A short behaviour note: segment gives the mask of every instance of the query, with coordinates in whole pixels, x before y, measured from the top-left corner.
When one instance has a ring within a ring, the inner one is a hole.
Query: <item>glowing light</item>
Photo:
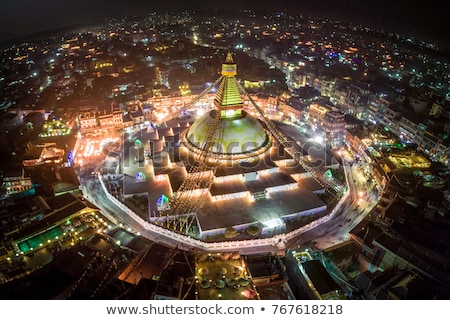
[[[157,202],[158,206],[164,206],[169,202],[169,198],[165,195],[164,194],[160,196]]]
[[[267,227],[272,229],[284,226],[284,222],[280,219],[275,219],[271,220],[265,221],[262,223]]]
[[[146,177],[144,173],[140,171],[136,174],[135,179],[137,180],[135,181],[142,182],[140,181],[145,181]]]
[[[200,116],[204,114],[205,112],[206,111],[202,108],[197,108],[196,113],[197,116]]]
[[[313,140],[314,140],[314,142],[321,144],[323,144],[324,140],[325,139],[321,136],[315,136]]]

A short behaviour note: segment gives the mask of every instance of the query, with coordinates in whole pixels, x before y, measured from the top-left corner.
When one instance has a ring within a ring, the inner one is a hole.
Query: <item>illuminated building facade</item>
[[[344,131],[346,123],[345,120],[345,116],[342,112],[334,111],[328,106],[323,106],[319,104],[315,103],[310,105],[309,112],[310,121],[316,125],[319,130],[324,132],[327,138],[326,141],[331,147],[339,146],[342,143]]]
[[[25,166],[35,166],[43,164],[52,163],[58,164],[63,162],[63,159],[65,152],[62,148],[57,148],[54,143],[49,143],[51,144],[38,145],[31,147],[27,152],[24,157],[23,164]]]

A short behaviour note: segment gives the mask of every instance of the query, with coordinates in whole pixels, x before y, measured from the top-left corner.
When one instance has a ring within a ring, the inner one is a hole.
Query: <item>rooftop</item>
[[[331,292],[341,290],[339,286],[332,278],[323,265],[317,260],[310,260],[301,263],[301,264],[305,271],[315,288],[319,293],[320,295],[324,295]]]
[[[206,203],[199,211],[197,215],[201,227],[203,231],[210,230],[219,229],[231,226],[236,226],[258,222],[266,222],[297,214],[312,214],[312,212],[319,214],[324,214],[326,209],[326,204],[310,191],[298,188],[296,189],[270,193],[267,199],[262,199],[255,201],[250,201],[247,197],[215,201]]]

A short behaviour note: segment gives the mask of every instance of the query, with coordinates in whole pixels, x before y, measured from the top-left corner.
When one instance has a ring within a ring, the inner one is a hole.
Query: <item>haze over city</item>
[[[202,0],[180,1],[165,1],[161,0],[151,1],[142,0],[118,1],[98,0],[94,1],[82,0],[78,1],[56,0],[35,1],[31,0],[21,0],[19,1],[3,1],[0,5],[0,43],[5,41],[35,33],[76,25],[95,23],[103,19],[113,17],[119,18],[125,15],[136,14],[140,15],[154,11],[158,12],[188,10],[202,11],[207,10],[232,13],[238,10],[249,9],[265,12],[283,12],[346,20],[386,29],[388,31],[400,31],[412,36],[427,38],[447,44],[450,25],[447,15],[449,6],[446,1],[435,0],[423,2],[417,2],[404,0],[396,1],[385,0],[373,1],[344,0],[340,1],[326,0],[318,2],[310,1],[283,0],[279,1],[255,0],[244,1],[236,0],[214,2]]]

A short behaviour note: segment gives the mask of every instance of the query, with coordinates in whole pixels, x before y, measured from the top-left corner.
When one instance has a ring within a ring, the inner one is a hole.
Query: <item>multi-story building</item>
[[[434,102],[433,102],[429,110],[429,115],[433,117],[438,117],[442,114],[444,110],[443,103],[441,103],[436,101]]]
[[[346,91],[342,89],[338,88],[335,88],[330,97],[330,101],[339,106],[345,106],[346,96]]]
[[[414,113],[404,113],[400,119],[398,123],[398,134],[401,139],[408,143],[413,143],[420,144],[422,139],[423,133],[426,127],[422,120],[423,118],[419,116]]]
[[[79,114],[78,118],[78,122],[81,129],[92,129],[97,127],[98,126],[97,113],[95,110],[89,110]]]
[[[308,116],[311,123],[322,123],[326,113],[331,111],[331,107],[322,105],[317,103],[314,103],[309,106]]]
[[[379,113],[380,117],[380,124],[391,131],[396,134],[398,134],[398,123],[402,116],[401,110],[395,105],[391,105],[385,109],[384,113]]]
[[[79,114],[77,120],[82,132],[86,133],[89,132],[106,132],[106,131],[124,127],[123,113],[121,110],[113,109],[110,111],[104,110],[99,112],[95,109],[91,109],[86,111]]]
[[[367,114],[367,120],[375,124],[383,123],[384,114],[385,114],[387,109],[391,104],[391,102],[384,98],[379,96],[375,96],[370,102],[368,107]]]
[[[14,229],[9,232],[9,242],[14,251],[19,254],[29,253],[36,249],[51,245],[54,241],[58,241],[70,237],[65,232],[68,222],[83,215],[97,212],[97,210],[89,207],[78,198],[71,193],[66,193],[55,197],[45,198],[38,196],[31,199],[35,204],[30,211],[19,210],[20,213],[27,215],[28,223]]]
[[[449,143],[429,131],[424,131],[422,137],[422,138],[418,146],[418,149],[423,151],[426,154],[433,160],[442,162],[448,164],[450,153],[450,147]]]
[[[307,86],[306,85],[306,82],[307,78],[303,71],[301,73],[299,70],[295,70],[291,73],[290,81],[289,82],[291,88],[296,89]]]
[[[343,138],[343,134],[345,129],[345,114],[341,112],[332,110],[332,106],[326,105],[326,106],[316,103],[310,105],[309,110],[309,117],[310,123],[316,125],[320,130],[324,132],[327,138],[327,144],[332,147],[340,144]]]
[[[128,113],[124,114],[123,113],[122,119],[123,127],[125,128],[132,127],[133,125],[133,120],[130,114]]]
[[[136,108],[136,109],[129,112],[133,121],[133,125],[135,126],[138,126],[144,123],[145,119],[144,113],[141,107],[140,106]]]
[[[292,266],[292,275],[296,280],[292,287],[298,291],[303,292],[307,295],[309,299],[316,300],[316,299],[323,300],[345,300],[346,298],[344,292],[337,282],[333,278],[323,264],[318,259],[312,259],[308,252],[290,252],[286,257],[287,263]]]
[[[288,117],[290,117],[290,120],[293,121],[300,119],[302,119],[304,112],[305,106],[301,103],[300,102],[294,105],[288,101],[283,100],[279,102],[278,106],[278,110]]]
[[[14,199],[14,198],[18,198],[23,197],[30,195],[34,195],[35,191],[32,181],[30,177],[25,176],[23,169],[16,171],[10,171],[2,174],[2,183],[0,186],[0,199],[2,200],[10,197]]]
[[[103,128],[110,127],[112,127],[119,128],[123,126],[123,120],[122,113],[120,110],[116,110],[111,113],[108,113],[104,112],[98,116],[99,122],[99,126]]]
[[[345,117],[344,113],[336,111],[330,111],[325,114],[323,122],[322,127],[326,134],[327,139],[327,143],[332,147],[338,146],[342,143],[343,139],[343,134],[346,126]]]
[[[322,96],[331,97],[333,94],[335,90],[336,84],[336,79],[334,78],[329,78],[325,77],[321,76],[323,77],[317,77],[314,79],[312,87],[320,92]]]
[[[365,112],[368,106],[369,102],[370,92],[367,86],[361,85],[350,84],[346,90],[347,96],[346,94],[345,108],[344,112],[347,113],[353,114],[357,117],[362,119],[366,117]]]

